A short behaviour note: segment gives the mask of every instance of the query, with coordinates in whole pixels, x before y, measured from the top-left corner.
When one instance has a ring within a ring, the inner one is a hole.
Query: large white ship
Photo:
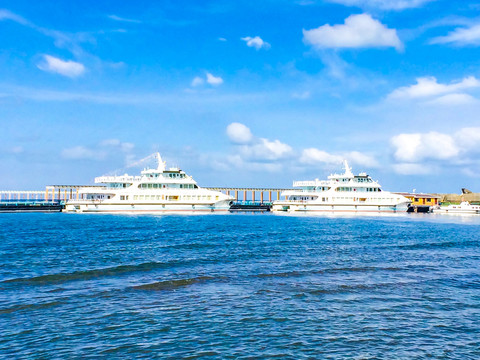
[[[64,212],[123,212],[127,213],[136,212],[205,212],[228,211],[233,198],[218,191],[213,191],[199,187],[194,179],[178,168],[172,168],[166,169],[166,164],[162,159],[159,153],[154,154],[158,164],[157,168],[151,169],[147,168],[142,171],[140,176],[130,176],[126,174],[119,176],[103,176],[95,178],[95,183],[104,185],[81,188],[79,192],[79,198],[75,200],[69,200],[66,204]]]
[[[281,196],[286,198],[283,200],[277,200],[273,202],[272,211],[305,212],[396,212],[407,211],[410,200],[401,195],[382,190],[380,185],[364,172],[354,176],[346,160],[344,162],[345,173],[329,175],[328,180],[298,181],[293,182],[293,187],[299,189],[283,191]]]

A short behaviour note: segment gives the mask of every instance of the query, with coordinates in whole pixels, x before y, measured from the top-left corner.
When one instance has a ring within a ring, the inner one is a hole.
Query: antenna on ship
[[[155,155],[155,157],[157,161],[157,170],[158,172],[162,172],[165,171],[166,166],[166,162],[162,160],[162,158],[159,152],[156,152]]]
[[[349,167],[348,162],[346,159],[342,162],[344,163],[344,167],[345,173],[344,175],[349,176],[353,176],[352,169],[353,168]]]

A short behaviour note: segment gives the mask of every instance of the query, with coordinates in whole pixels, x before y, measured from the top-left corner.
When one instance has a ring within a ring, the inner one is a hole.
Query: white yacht
[[[103,176],[95,178],[95,183],[104,185],[81,188],[78,199],[67,201],[64,212],[124,212],[128,213],[135,212],[205,212],[228,211],[234,197],[218,192],[199,187],[194,179],[178,168],[172,168],[166,169],[166,164],[162,159],[159,153],[154,154],[158,164],[157,168],[151,169],[147,168],[142,171],[140,176],[130,176],[126,174],[119,176]]]
[[[480,205],[473,205],[466,201],[463,201],[458,205],[451,204],[447,206],[441,206],[433,209],[434,214],[435,213],[444,214],[480,214]]]
[[[346,160],[344,162],[345,173],[329,175],[328,180],[298,181],[293,182],[293,187],[299,189],[283,191],[281,196],[286,198],[283,200],[277,200],[273,202],[272,211],[305,212],[396,212],[407,211],[410,200],[401,195],[382,190],[380,185],[364,172],[354,176]]]

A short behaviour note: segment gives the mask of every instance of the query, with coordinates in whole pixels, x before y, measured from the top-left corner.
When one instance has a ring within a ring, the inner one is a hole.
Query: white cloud
[[[360,48],[383,47],[393,47],[400,51],[404,46],[398,37],[395,29],[389,29],[377,20],[373,19],[369,14],[359,14],[357,15],[352,15],[345,19],[344,24],[332,25],[327,24],[311,30],[303,30],[304,42],[317,48]]]
[[[465,173],[472,173],[472,166],[478,169],[478,165],[480,150],[478,144],[480,144],[480,127],[471,127],[469,128],[463,128],[454,133],[450,134],[436,132],[422,133],[405,133],[397,135],[391,138],[390,142],[394,151],[393,156],[398,163],[393,165],[394,171],[401,174],[413,174],[418,173],[425,174],[440,170],[440,164],[447,165],[453,165],[463,167],[461,170]]]
[[[253,136],[249,128],[243,124],[235,122],[228,125],[226,131],[227,135],[231,141],[237,144],[245,144],[251,142],[253,138]]]
[[[330,154],[330,153],[314,148],[308,148],[303,150],[300,160],[302,163],[311,164],[323,163],[328,164],[339,164],[344,160],[342,156]]]
[[[128,157],[135,146],[131,143],[127,142],[123,142],[117,139],[106,139],[91,147],[81,146],[75,146],[70,148],[66,148],[61,151],[61,156],[66,159],[79,160],[103,160],[108,157],[117,155],[122,154]]]
[[[43,55],[43,61],[37,65],[38,68],[44,71],[55,73],[72,78],[77,77],[81,75],[85,72],[85,68],[83,64],[77,62],[71,61],[65,61],[55,57],[48,55]]]
[[[237,150],[238,150],[236,162],[240,161],[238,157],[239,156],[243,162],[250,160],[253,161],[273,161],[283,159],[291,155],[292,153],[292,149],[289,145],[277,140],[271,140],[264,138],[258,138],[253,135],[248,127],[240,123],[232,123],[227,126],[226,132],[228,137],[234,144],[238,145]]]
[[[328,1],[349,6],[356,6],[364,8],[378,8],[386,10],[402,10],[408,8],[414,8],[419,7],[426,3],[435,0],[328,0]]]
[[[477,102],[477,99],[476,99],[472,96],[468,94],[458,93],[453,93],[455,94],[450,94],[444,95],[428,102],[428,104],[435,105],[440,105],[453,106],[473,104]]]
[[[308,148],[303,150],[300,158],[300,162],[307,164],[326,164],[330,165],[333,164],[340,164],[343,160],[347,160],[351,163],[368,167],[377,167],[378,163],[372,156],[355,151],[338,154],[332,154],[325,151],[314,148]]]
[[[425,175],[430,174],[434,172],[434,170],[431,166],[423,164],[407,163],[400,163],[398,164],[394,164],[393,166],[393,170],[397,173],[403,175]]]
[[[74,146],[76,147],[67,148],[62,150],[61,155],[63,158],[68,159],[73,159],[77,160],[81,159],[96,160],[100,160],[104,158],[105,154],[88,148],[83,146]]]
[[[361,165],[366,167],[373,168],[378,167],[379,165],[376,159],[369,155],[356,151],[351,151],[353,152],[348,152],[343,154],[344,158],[348,160],[350,162],[354,164]]]
[[[388,95],[389,98],[422,98],[446,94],[449,94],[472,88],[480,87],[480,81],[473,76],[469,76],[458,82],[450,84],[444,84],[438,83],[436,77],[425,77],[417,78],[417,83],[413,85],[399,88]]]
[[[199,76],[194,77],[194,78],[191,83],[191,87],[197,87],[205,84],[206,83],[213,86],[217,86],[222,84],[223,83],[223,79],[221,77],[217,77],[212,74],[208,72],[207,72],[205,76],[205,78],[203,78]]]
[[[141,21],[134,19],[125,18],[112,14],[113,15],[108,15],[108,19],[109,18],[112,20],[120,22],[135,23],[141,23]]]
[[[476,45],[480,45],[480,24],[472,26],[468,28],[458,28],[452,31],[447,35],[434,38],[429,42],[432,44],[453,44],[459,46]]]
[[[252,37],[248,36],[246,37],[242,37],[241,40],[245,41],[248,47],[253,47],[257,50],[264,49],[268,49],[271,47],[269,43],[264,41],[258,36]]]
[[[311,93],[309,91],[306,91],[298,93],[297,92],[292,94],[292,98],[303,100],[309,99],[311,97]]]
[[[133,150],[135,146],[133,143],[126,142],[122,142],[118,139],[108,139],[101,141],[99,145],[103,147],[109,147],[118,149],[124,152],[129,152]]]
[[[212,73],[207,73],[206,75],[207,83],[208,83],[215,86],[219,85],[223,83],[223,79],[221,77],[217,77],[211,74]]]
[[[0,9],[0,21],[5,20],[10,20],[14,21],[23,25],[30,25],[28,21],[22,17],[5,9]]]
[[[460,143],[462,147],[471,151],[475,151],[480,152],[480,127],[470,127],[468,128],[463,128],[456,132],[455,135],[456,140]]]
[[[397,161],[413,163],[428,159],[434,159],[441,160],[452,159],[458,156],[460,152],[460,150],[456,142],[452,136],[436,132],[431,132],[427,133],[400,134],[393,137],[392,136],[391,143],[395,149],[394,157]]]
[[[192,80],[191,85],[193,87],[194,87],[202,85],[205,81],[200,77],[197,76]]]
[[[278,160],[286,157],[292,153],[292,148],[288,145],[283,143],[278,140],[274,140],[272,141],[265,138],[261,138],[251,144],[243,145],[240,148],[241,154],[247,158],[255,160]]]
[[[227,40],[226,38],[220,37],[219,36],[218,40],[224,42],[228,41]]]
[[[480,127],[472,127],[468,128],[463,128],[453,133],[449,134],[436,132],[422,133],[400,134],[392,137],[390,141],[393,151],[393,159],[398,162],[392,165],[394,172],[405,175],[418,174],[430,174],[436,172],[441,172],[443,168],[450,169],[455,169],[451,171],[461,172],[470,176],[474,176],[475,170],[479,168],[480,164],[480,149],[478,145],[480,142]]]

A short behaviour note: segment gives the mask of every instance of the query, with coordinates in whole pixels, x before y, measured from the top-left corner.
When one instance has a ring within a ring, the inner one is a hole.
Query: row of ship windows
[[[387,200],[384,198],[368,198],[348,197],[332,197],[332,201],[342,200],[361,201],[361,202],[368,201],[380,201]],[[299,201],[306,201],[313,200],[316,198],[312,197],[306,197],[308,196],[303,197],[297,196],[293,196],[295,197],[290,197],[289,200]],[[331,201],[326,197],[322,197],[320,201],[325,202]]]
[[[379,192],[382,190],[379,188],[361,188],[343,187],[339,187],[335,189],[335,191],[348,192],[356,191],[363,192]]]
[[[373,182],[373,180],[369,178],[355,178],[355,181],[360,183],[365,182]]]
[[[186,178],[186,174],[172,173],[165,173],[161,174],[153,174],[147,175],[148,177],[153,178],[157,178],[161,176],[163,177],[176,178]]]
[[[213,200],[213,196],[209,195],[181,195],[183,196],[175,195],[133,195],[133,200],[166,200],[173,201],[188,200],[186,201],[193,200],[198,200],[209,201]],[[121,195],[119,200],[127,200],[131,199],[131,196],[125,195]],[[215,200],[219,200],[219,196],[215,196]]]
[[[138,187],[142,189],[150,189],[167,188],[172,187],[171,184],[162,184],[152,183],[154,184],[147,183],[143,183],[138,185]],[[179,188],[186,189],[191,189],[198,188],[198,186],[194,184],[179,184]]]

